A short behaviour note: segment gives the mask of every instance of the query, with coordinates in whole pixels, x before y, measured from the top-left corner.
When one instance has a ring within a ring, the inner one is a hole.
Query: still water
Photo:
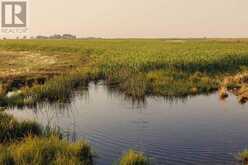
[[[47,125],[59,127],[63,132],[65,136],[71,140],[84,139],[88,140],[97,154],[96,164],[103,165],[110,165],[118,160],[123,153],[131,148],[143,151],[146,155],[150,156],[155,164],[162,165],[183,165],[187,164],[198,165],[207,165],[236,164],[234,156],[240,151],[248,147],[248,105],[240,105],[234,96],[229,97],[226,101],[220,101],[217,94],[196,96],[185,100],[167,100],[163,98],[155,98],[149,97],[142,103],[134,103],[126,99],[123,95],[111,92],[102,84],[96,84],[90,83],[87,93],[77,94],[72,98],[70,105],[64,106],[43,104],[36,107],[37,108],[12,109],[8,111],[20,120],[33,119],[45,126]]]

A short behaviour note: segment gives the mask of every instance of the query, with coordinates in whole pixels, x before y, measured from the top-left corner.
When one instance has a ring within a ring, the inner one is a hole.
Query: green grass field
[[[104,80],[109,86],[113,87],[131,97],[136,98],[141,98],[147,95],[165,96],[180,97],[215,91],[222,86],[225,78],[246,72],[248,64],[248,40],[216,39],[209,40],[205,39],[177,40],[156,39],[152,40],[144,39],[114,40],[102,40],[6,40],[0,41],[0,75],[2,82],[0,94],[4,95],[8,91],[25,86],[21,95],[11,101],[7,98],[1,97],[2,104],[27,104],[42,100],[63,100],[69,97],[71,89],[75,88],[81,84],[86,84],[92,80]],[[229,82],[225,84],[228,87],[238,87],[240,83]],[[25,99],[28,95],[33,100],[29,100]]]

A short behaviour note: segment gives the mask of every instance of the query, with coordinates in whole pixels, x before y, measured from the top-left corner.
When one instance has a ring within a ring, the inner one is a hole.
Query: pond
[[[117,161],[124,152],[131,148],[141,151],[150,156],[155,164],[177,165],[192,164],[198,165],[209,164],[236,164],[235,156],[238,152],[248,147],[248,106],[239,104],[235,96],[230,96],[227,100],[223,101],[219,100],[218,94],[205,95],[201,95],[181,100],[169,100],[164,98],[148,97],[142,102],[133,102],[127,99],[121,94],[111,91],[102,83],[95,84],[90,82],[87,92],[77,93],[72,99],[70,104],[65,106],[45,104],[41,104],[34,108],[11,109],[7,112],[12,114],[20,120],[33,119],[45,126],[48,124],[51,126],[59,127],[67,138],[73,141],[84,138],[88,140],[97,154],[96,164],[107,165]]]

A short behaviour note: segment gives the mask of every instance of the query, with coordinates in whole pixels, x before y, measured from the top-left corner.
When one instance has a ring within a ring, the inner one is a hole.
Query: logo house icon
[[[2,4],[2,27],[5,28],[23,28],[27,26],[27,5],[25,1],[3,1]]]

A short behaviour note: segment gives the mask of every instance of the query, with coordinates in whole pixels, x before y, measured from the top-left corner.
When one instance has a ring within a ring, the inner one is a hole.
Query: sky
[[[37,35],[50,35],[56,33],[69,33],[74,34],[80,37],[93,37],[116,38],[164,38],[173,37],[177,38],[200,37],[248,37],[248,0],[69,0],[28,0],[29,14],[29,29],[28,36]]]

